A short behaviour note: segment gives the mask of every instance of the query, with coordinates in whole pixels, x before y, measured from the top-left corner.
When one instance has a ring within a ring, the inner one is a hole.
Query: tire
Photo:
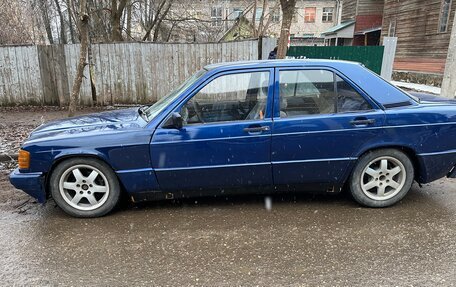
[[[68,214],[75,217],[87,218],[103,216],[112,211],[119,201],[120,195],[120,186],[117,177],[111,168],[104,162],[91,158],[72,158],[62,162],[55,167],[50,176],[49,185],[52,196],[59,207]]]
[[[400,151],[395,149],[381,149],[369,152],[360,157],[355,167],[349,180],[349,184],[352,197],[360,204],[364,206],[376,208],[391,206],[398,202],[407,194],[411,187],[414,179],[414,168],[412,163],[407,155]]]

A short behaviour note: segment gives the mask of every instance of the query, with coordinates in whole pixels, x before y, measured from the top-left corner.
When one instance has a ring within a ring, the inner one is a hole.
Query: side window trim
[[[371,107],[371,110],[358,111],[354,111],[340,112],[335,109],[336,112],[330,114],[339,114],[360,113],[364,113],[371,112],[379,110],[383,110],[379,104],[374,100],[363,90],[359,87],[352,81],[343,74],[337,70],[330,67],[324,66],[296,66],[292,67],[276,67],[274,73],[275,77],[274,81],[275,85],[274,90],[274,97],[273,108],[274,112],[273,117],[275,119],[280,119],[280,71],[290,71],[313,70],[324,70],[329,71],[333,73],[334,80],[335,92],[337,92],[337,84],[335,80],[337,76],[343,80],[361,96],[364,98]],[[337,101],[335,101],[335,105],[337,106]],[[300,117],[294,117],[293,119],[298,118]]]
[[[192,88],[191,92],[188,93],[184,98],[180,99],[178,104],[168,113],[161,122],[158,128],[162,129],[164,125],[168,122],[174,112],[179,112],[182,107],[196,95],[206,86],[213,81],[218,78],[226,75],[237,74],[249,73],[262,72],[269,72],[269,81],[267,98],[265,115],[263,120],[272,120],[274,107],[273,108],[274,92],[274,68],[248,68],[246,69],[237,69],[217,72],[211,75],[197,86]],[[191,126],[204,126],[217,124],[230,123],[234,123],[238,121],[220,121],[218,122],[192,124]],[[259,120],[243,120],[242,123],[256,122]]]

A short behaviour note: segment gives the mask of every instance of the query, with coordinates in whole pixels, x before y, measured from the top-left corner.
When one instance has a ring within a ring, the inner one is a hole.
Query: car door
[[[151,142],[151,160],[161,189],[165,191],[217,189],[223,192],[225,188],[272,186],[271,147],[272,110],[274,69],[253,69],[232,71],[216,74],[206,81],[173,112],[179,112],[184,122],[182,129],[168,128],[163,124],[156,130]]]
[[[340,188],[343,180],[352,164],[356,161],[356,154],[363,146],[381,139],[384,113],[370,98],[365,95],[348,80],[331,69],[325,68],[308,68],[304,69],[276,69],[275,105],[276,111],[274,118],[272,144],[273,182],[279,187],[307,187],[313,189],[327,189]]]

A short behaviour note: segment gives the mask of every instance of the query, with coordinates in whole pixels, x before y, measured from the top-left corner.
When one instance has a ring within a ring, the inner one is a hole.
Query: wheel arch
[[[411,161],[414,169],[414,174],[415,180],[420,178],[421,166],[416,152],[412,147],[404,145],[394,144],[388,144],[386,145],[382,145],[371,147],[362,151],[357,155],[357,159],[361,158],[361,157],[370,152],[383,149],[395,149],[400,151],[407,155]],[[353,171],[357,160],[353,166],[352,166],[349,174],[347,175],[346,180],[349,178]]]
[[[67,160],[75,158],[89,158],[93,159],[98,160],[104,163],[112,169],[120,185],[122,194],[125,190],[125,189],[122,183],[122,182],[115,171],[115,170],[105,157],[96,153],[67,153],[54,158],[54,159],[49,167],[48,171],[45,176],[45,185],[46,197],[49,198],[50,196],[50,190],[49,186],[50,176],[55,168],[61,163]]]

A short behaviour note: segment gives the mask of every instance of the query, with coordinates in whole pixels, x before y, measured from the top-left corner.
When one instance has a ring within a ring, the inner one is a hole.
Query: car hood
[[[35,129],[29,136],[28,141],[46,138],[55,138],[72,136],[87,135],[105,133],[109,133],[133,129],[143,128],[148,123],[138,114],[138,108],[129,108],[131,109],[116,110],[80,116],[52,121],[44,124]]]

